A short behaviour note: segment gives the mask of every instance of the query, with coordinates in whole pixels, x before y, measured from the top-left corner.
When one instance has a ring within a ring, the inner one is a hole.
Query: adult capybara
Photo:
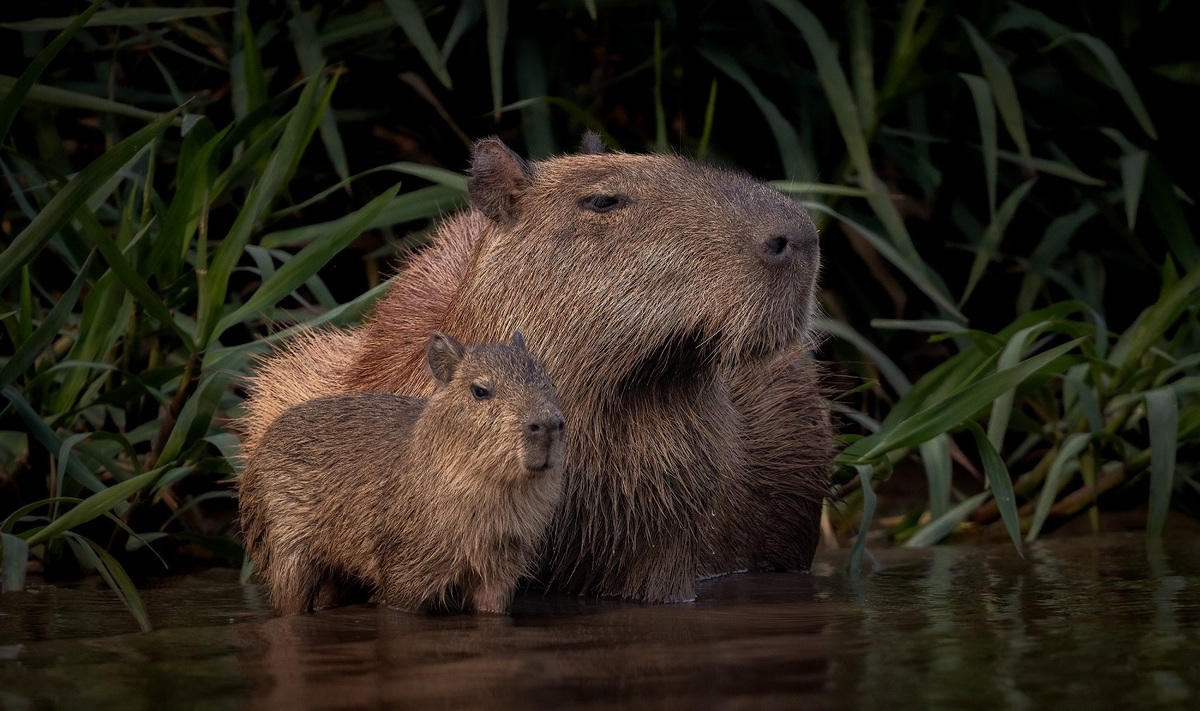
[[[468,605],[478,611],[506,612],[519,577],[533,572],[533,562],[562,495],[563,420],[551,382],[516,334],[512,345],[492,344],[464,348],[450,336],[435,332],[426,351],[429,369],[438,386],[428,400],[379,392],[325,396],[288,409],[273,421],[249,454],[239,484],[241,523],[247,551],[268,586],[276,614],[294,614],[337,604],[354,591],[369,591],[373,600],[407,610]]]
[[[243,429],[251,446],[277,413],[300,400],[329,392],[373,390],[422,395],[433,386],[420,360],[424,334],[439,329],[468,341],[492,341],[518,326],[530,329],[530,346],[542,357],[574,433],[566,450],[564,496],[543,555],[542,578],[558,589],[658,601],[691,599],[697,578],[748,569],[807,570],[814,553],[833,450],[832,428],[809,355],[819,257],[817,229],[804,209],[788,197],[742,174],[699,164],[680,156],[603,153],[598,140],[589,136],[581,153],[528,164],[497,140],[482,140],[475,149],[469,187],[473,208],[443,222],[429,246],[411,259],[367,324],[353,332],[312,333],[266,360],[252,384]]]

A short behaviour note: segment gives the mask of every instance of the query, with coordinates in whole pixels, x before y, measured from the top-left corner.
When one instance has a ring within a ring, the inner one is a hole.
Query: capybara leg
[[[470,599],[471,605],[476,612],[498,614],[509,614],[513,592],[513,586],[491,583],[481,582],[470,591]]]
[[[315,592],[318,584],[318,574],[298,556],[281,557],[273,567],[270,590],[275,614],[280,616],[304,613],[312,611]]]
[[[347,595],[341,582],[333,576],[326,575],[318,582],[312,608],[318,610],[339,606],[346,603]]]

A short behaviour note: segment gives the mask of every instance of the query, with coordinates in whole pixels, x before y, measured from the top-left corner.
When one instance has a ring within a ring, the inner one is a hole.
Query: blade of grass
[[[995,219],[998,163],[998,149],[995,110],[995,105],[990,87],[983,78],[975,75],[960,73],[959,75],[966,83],[972,95],[976,110],[980,131],[989,209],[989,214]]]
[[[987,266],[995,256],[1010,222],[1035,183],[1035,179],[1030,179],[1020,185],[1005,199],[985,230],[976,249],[976,253],[959,305],[965,304],[982,278]]]
[[[985,407],[995,398],[1007,390],[1013,388],[1035,373],[1042,372],[1056,359],[1078,346],[1085,339],[1079,338],[1051,349],[954,391],[937,402],[928,404],[924,410],[892,427],[859,440],[846,449],[837,459],[841,463],[870,462],[890,451],[918,444],[959,425],[964,420]]]
[[[1025,538],[1026,543],[1033,542],[1037,537],[1059,492],[1066,482],[1066,477],[1077,470],[1079,465],[1078,454],[1091,442],[1092,433],[1072,433],[1065,438],[1047,473],[1035,506],[1034,514]]]
[[[32,532],[25,540],[31,546],[37,545],[73,528],[89,521],[115,508],[150,485],[161,472],[157,470],[153,470],[113,485],[93,494],[45,526]]]
[[[991,88],[996,107],[1024,162],[1028,163],[1031,157],[1031,149],[1025,130],[1023,113],[1012,77],[1006,65],[991,45],[970,22],[960,16],[959,18],[981,63],[983,74]]]
[[[858,533],[847,560],[848,572],[853,576],[857,576],[861,573],[862,558],[866,548],[866,534],[874,515],[877,502],[877,497],[871,485],[872,467],[860,465],[856,467],[862,487],[863,497],[863,508],[860,520]]]
[[[16,351],[0,368],[0,388],[6,387],[33,364],[37,356],[43,352],[58,336],[61,329],[71,315],[84,285],[89,277],[95,256],[94,251],[88,258],[69,288],[62,295],[33,334],[18,346]]]
[[[919,451],[929,488],[930,515],[934,518],[939,518],[949,510],[951,498],[952,476],[951,459],[949,447],[950,441],[948,435],[942,434],[920,444]]]
[[[13,405],[19,417],[23,420],[31,435],[50,452],[55,452],[61,447],[62,441],[59,436],[30,405],[20,392],[10,385],[3,387],[0,391]],[[105,485],[77,459],[73,458],[68,470],[74,479],[87,489],[96,492],[106,491]]]
[[[485,0],[485,8],[487,23],[487,47],[489,60],[493,105],[493,117],[495,121],[499,121],[501,107],[503,103],[503,68],[504,50],[508,32],[508,0]]]
[[[1020,530],[1020,520],[1015,498],[1015,494],[1010,474],[998,452],[980,426],[969,419],[966,423],[978,446],[986,477],[1003,523],[1018,553],[1023,556],[1023,548]]]
[[[216,327],[215,336],[219,337],[226,329],[258,313],[266,307],[275,304],[296,289],[312,276],[332,258],[363,232],[367,225],[371,223],[396,196],[400,187],[398,183],[365,206],[338,223],[337,229],[330,230],[304,248],[259,287],[247,302],[224,317]]]
[[[984,491],[969,498],[958,504],[941,516],[933,520],[906,540],[903,546],[907,548],[924,547],[933,545],[947,536],[973,511],[983,504],[992,493],[988,491]]]
[[[152,625],[136,588],[120,564],[99,545],[87,538],[71,532],[65,532],[65,537],[78,559],[93,566],[134,617],[143,632],[152,631]]]
[[[111,26],[116,27],[125,27],[194,18],[211,17],[228,12],[229,8],[123,8],[85,13],[89,16],[83,23],[89,27]],[[26,32],[54,30],[68,28],[78,21],[79,17],[61,17],[57,18],[41,18],[16,22],[0,23],[0,27]]]
[[[94,2],[79,15],[68,22],[58,36],[38,54],[17,80],[8,89],[4,98],[0,103],[0,140],[6,137],[12,122],[30,90],[53,59],[95,15],[104,1],[94,0]]]
[[[403,30],[431,71],[448,90],[452,88],[451,78],[446,68],[444,59],[431,35],[418,5],[412,0],[384,0],[384,4],[396,23]]]
[[[1179,405],[1175,389],[1170,386],[1149,391],[1145,395],[1151,454],[1149,511],[1146,534],[1151,538],[1160,538],[1170,506],[1173,479],[1175,474],[1178,440]]]
[[[99,157],[76,175],[51,199],[38,215],[10,244],[0,255],[0,289],[6,286],[14,273],[35,256],[57,231],[65,227],[96,190],[125,167],[146,145],[164,132],[182,109],[176,108],[122,141]]]
[[[0,532],[0,593],[23,590],[28,559],[29,546],[25,540],[6,532]]]

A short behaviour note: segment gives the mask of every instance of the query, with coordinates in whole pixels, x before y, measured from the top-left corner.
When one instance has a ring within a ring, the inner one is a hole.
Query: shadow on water
[[[1008,545],[882,551],[886,570],[853,579],[839,572],[840,555],[822,555],[811,575],[739,575],[705,582],[693,604],[652,606],[533,593],[517,598],[512,618],[459,615],[415,615],[365,605],[273,620],[257,588],[239,586],[231,570],[167,579],[146,591],[144,600],[158,629],[142,635],[110,592],[92,585],[64,588],[47,586],[0,598],[0,706],[7,708],[350,708],[396,706],[456,708],[677,708],[1027,708],[1032,707],[1195,708],[1200,702],[1200,546],[1195,539],[1148,549],[1143,536],[1111,534],[1100,537],[1039,540],[1022,560]]]

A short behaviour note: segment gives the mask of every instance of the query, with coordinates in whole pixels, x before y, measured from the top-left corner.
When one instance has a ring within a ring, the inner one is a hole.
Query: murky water
[[[1110,534],[1097,538],[1051,538],[1034,544],[1022,559],[1007,545],[882,552],[886,570],[852,579],[838,571],[841,555],[821,553],[812,575],[740,575],[707,582],[694,604],[651,606],[551,595],[518,597],[512,618],[416,615],[358,605],[311,615],[272,619],[258,589],[240,587],[230,570],[169,579],[144,593],[156,630],[142,635],[112,594],[95,585],[41,588],[0,597],[0,708],[325,708],[719,708],[1200,708],[1200,540],[1193,538],[1149,550],[1141,534]]]

